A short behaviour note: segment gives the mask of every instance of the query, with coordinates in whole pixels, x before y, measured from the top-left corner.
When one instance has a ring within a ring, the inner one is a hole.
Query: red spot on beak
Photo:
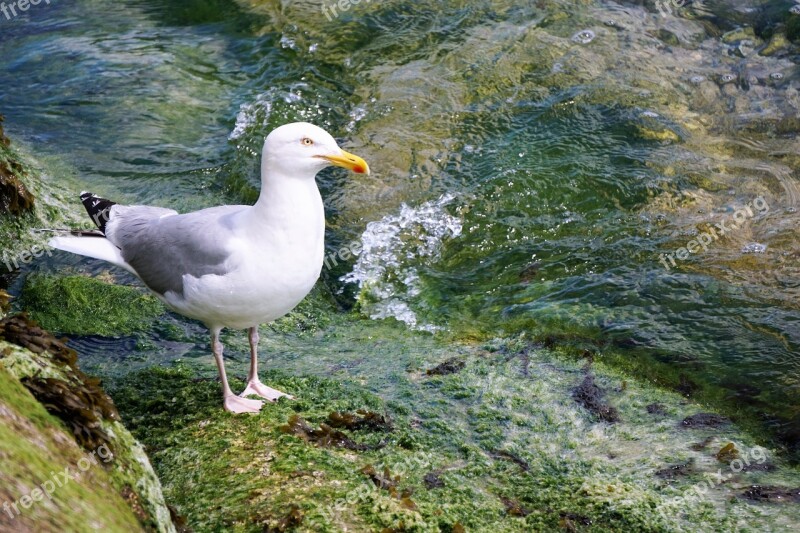
[[[361,166],[360,165],[356,165],[353,167],[353,171],[356,173],[365,173],[365,169]]]

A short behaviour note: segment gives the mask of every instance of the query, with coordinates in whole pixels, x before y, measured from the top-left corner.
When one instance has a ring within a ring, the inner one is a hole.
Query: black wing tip
[[[105,234],[107,224],[110,217],[110,210],[116,203],[112,201],[102,198],[90,192],[84,191],[80,194],[81,201],[92,220],[99,229]]]

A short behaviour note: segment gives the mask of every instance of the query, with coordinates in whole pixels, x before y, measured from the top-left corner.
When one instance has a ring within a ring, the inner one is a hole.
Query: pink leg
[[[259,381],[258,374],[257,349],[259,340],[258,327],[249,328],[249,338],[251,350],[251,363],[247,386],[245,390],[239,396],[243,398],[250,395],[258,396],[270,401],[275,401],[281,397],[285,397],[289,399],[294,399],[294,397],[280,391],[264,385]]]
[[[212,351],[214,355],[222,383],[223,391],[224,406],[225,410],[234,413],[258,413],[263,405],[263,401],[244,399],[237,396],[231,391],[226,374],[223,357],[223,346],[219,339],[220,330],[211,330],[212,342]]]

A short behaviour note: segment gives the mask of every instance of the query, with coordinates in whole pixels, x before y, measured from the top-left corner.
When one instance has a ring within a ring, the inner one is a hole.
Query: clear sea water
[[[324,283],[346,308],[354,304],[375,320],[398,319],[412,328],[463,339],[523,334],[547,344],[588,345],[647,377],[674,371],[685,382],[715,386],[732,406],[750,409],[791,447],[800,440],[800,75],[797,47],[774,36],[800,24],[800,9],[791,1],[696,2],[660,15],[669,2],[467,1],[367,1],[328,19],[322,8],[334,2],[107,0],[51,0],[9,21],[0,16],[0,108],[9,134],[32,152],[62,161],[84,187],[122,202],[153,204],[184,210],[255,199],[261,142],[270,129],[289,121],[311,121],[330,130],[347,149],[368,159],[374,174],[366,178],[328,170],[319,177],[328,212],[330,253],[358,241],[364,252],[324,272]],[[730,228],[724,236],[705,237],[719,223]],[[102,348],[136,352],[136,345],[117,343]]]

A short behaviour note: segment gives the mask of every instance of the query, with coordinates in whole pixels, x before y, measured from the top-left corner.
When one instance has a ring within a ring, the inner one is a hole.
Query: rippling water
[[[796,61],[799,37],[800,16],[794,2],[697,2],[679,8],[667,2],[374,1],[326,18],[333,2],[213,1],[52,2],[12,21],[0,21],[0,105],[12,135],[27,141],[33,150],[64,158],[95,191],[128,201],[188,208],[255,198],[260,147],[266,133],[283,122],[306,119],[329,129],[372,164],[373,177],[350,177],[330,171],[320,177],[328,211],[330,251],[355,240],[363,243],[361,256],[326,272],[326,280],[345,302],[357,299],[363,312],[376,319],[394,317],[414,328],[468,337],[524,332],[534,338],[589,342],[635,368],[672,369],[726,390],[732,402],[756,410],[795,446],[800,432],[800,214],[800,73]],[[672,264],[668,258],[718,224],[738,220],[738,227]]]

